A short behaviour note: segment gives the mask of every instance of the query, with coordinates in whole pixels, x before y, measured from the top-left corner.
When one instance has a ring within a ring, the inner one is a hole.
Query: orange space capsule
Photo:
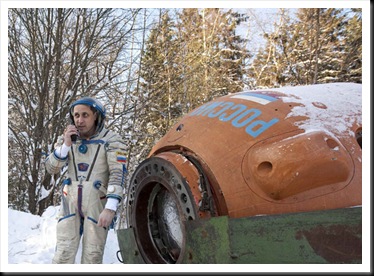
[[[223,216],[229,219],[250,218],[324,211],[362,206],[362,97],[361,84],[345,83],[324,84],[246,91],[223,96],[198,107],[186,115],[154,146],[147,159],[140,164],[132,176],[127,195],[128,228],[133,232],[135,248],[145,263],[169,263],[192,262],[193,251],[188,254],[188,223],[208,221],[213,218]]]

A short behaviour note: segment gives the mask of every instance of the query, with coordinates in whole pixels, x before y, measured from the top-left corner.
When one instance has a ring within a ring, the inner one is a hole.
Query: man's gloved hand
[[[64,142],[66,146],[71,146],[72,144],[72,142],[71,135],[75,134],[76,136],[78,133],[77,128],[73,125],[68,125],[64,131]]]
[[[104,227],[108,228],[111,223],[115,215],[115,211],[108,209],[104,209],[99,216],[98,223],[97,225],[100,227]]]

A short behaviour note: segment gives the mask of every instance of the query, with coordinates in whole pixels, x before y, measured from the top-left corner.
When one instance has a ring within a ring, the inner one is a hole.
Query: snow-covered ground
[[[59,206],[55,207],[51,206],[46,209],[42,216],[33,215],[28,213],[8,209],[8,264],[51,264],[54,253],[56,239],[55,230],[57,221],[55,217],[58,211]],[[116,255],[119,248],[116,232],[112,229],[108,232],[108,236],[106,246],[104,253],[103,264],[121,264]],[[76,264],[80,263],[81,247],[79,248],[76,259]]]

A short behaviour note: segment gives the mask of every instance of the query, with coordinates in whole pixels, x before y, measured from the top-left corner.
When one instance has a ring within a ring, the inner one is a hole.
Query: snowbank
[[[55,229],[57,221],[56,217],[59,207],[49,206],[42,216],[33,215],[28,213],[8,209],[8,264],[50,264],[54,254],[56,238],[55,233]],[[121,264],[117,258],[116,254],[119,249],[117,237],[115,232],[112,228],[109,232],[103,259],[103,264]],[[76,259],[76,263],[80,263],[81,247],[79,247]]]

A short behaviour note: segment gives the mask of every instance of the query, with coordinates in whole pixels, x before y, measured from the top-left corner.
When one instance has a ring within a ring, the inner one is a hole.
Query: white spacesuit
[[[125,145],[119,134],[104,128],[105,110],[97,100],[90,98],[83,98],[73,103],[70,109],[70,113],[73,121],[73,107],[79,105],[87,105],[97,113],[95,134],[88,139],[79,138],[68,147],[62,148],[63,141],[58,141],[54,151],[48,157],[46,161],[46,169],[51,174],[57,174],[67,163],[68,166],[62,189],[62,199],[57,228],[57,238],[56,251],[52,263],[74,263],[81,237],[83,236],[82,245],[82,254],[81,263],[102,263],[103,254],[109,227],[98,227],[99,216],[105,209],[115,212],[119,203],[122,199],[125,180],[127,173],[126,166]]]

